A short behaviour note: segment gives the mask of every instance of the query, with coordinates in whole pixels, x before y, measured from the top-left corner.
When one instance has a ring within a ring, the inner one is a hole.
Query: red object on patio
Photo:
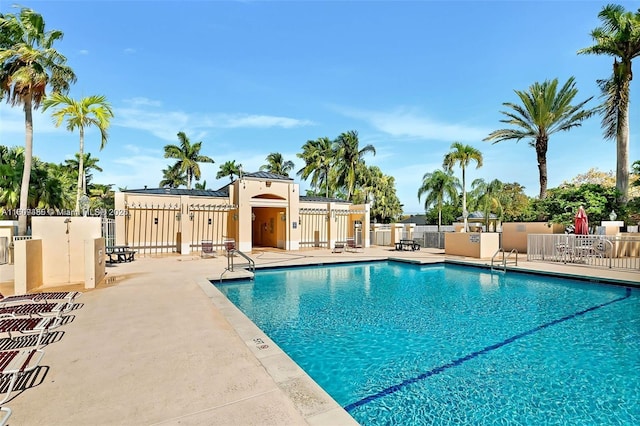
[[[589,235],[588,220],[587,215],[583,207],[584,206],[580,206],[576,214],[574,223],[575,229],[575,235]]]

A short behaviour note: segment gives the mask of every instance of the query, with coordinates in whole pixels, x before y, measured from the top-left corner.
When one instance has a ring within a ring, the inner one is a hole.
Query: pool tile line
[[[631,295],[631,288],[627,287],[625,290],[625,296],[597,305],[538,326],[534,328],[508,338],[498,343],[489,346],[443,365],[437,367],[429,371],[386,388],[378,392],[343,407],[348,413],[359,407],[373,401],[401,390],[406,387],[452,368],[460,365],[479,356],[500,348],[544,329],[578,317],[621,301],[628,299]]]

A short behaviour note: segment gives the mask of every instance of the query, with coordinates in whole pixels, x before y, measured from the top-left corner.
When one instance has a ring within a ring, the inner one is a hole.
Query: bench
[[[400,241],[395,244],[395,250],[400,251],[410,250],[413,251],[420,250],[421,246],[421,245],[413,240],[405,239],[401,239]]]
[[[116,263],[131,262],[135,260],[135,255],[136,251],[131,250],[129,246],[114,246],[110,247],[106,247],[106,254],[109,258],[108,263]]]

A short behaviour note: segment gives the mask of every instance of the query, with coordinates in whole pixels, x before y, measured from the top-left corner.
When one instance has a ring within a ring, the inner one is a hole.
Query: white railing
[[[557,234],[529,234],[527,244],[527,261],[541,261],[584,264],[596,267],[610,268],[640,271],[640,237],[624,236]]]

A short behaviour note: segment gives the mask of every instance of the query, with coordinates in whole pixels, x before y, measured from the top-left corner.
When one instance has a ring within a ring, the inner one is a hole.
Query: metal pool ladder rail
[[[516,266],[518,265],[518,253],[517,249],[512,249],[509,253],[505,255],[505,253],[502,249],[498,249],[492,257],[491,262],[491,270],[495,269],[494,268],[494,264],[498,255],[502,252],[502,258],[500,262],[505,273],[507,264],[512,264]],[[515,260],[508,261],[512,254],[515,254]]]
[[[228,271],[233,272],[236,266],[248,267],[249,270],[255,275],[255,263],[253,259],[246,254],[236,249],[227,250],[227,267],[223,272],[220,277],[221,282],[224,274]],[[236,264],[234,263],[235,255],[238,255],[246,260],[246,263]],[[251,278],[253,280],[253,274]]]

